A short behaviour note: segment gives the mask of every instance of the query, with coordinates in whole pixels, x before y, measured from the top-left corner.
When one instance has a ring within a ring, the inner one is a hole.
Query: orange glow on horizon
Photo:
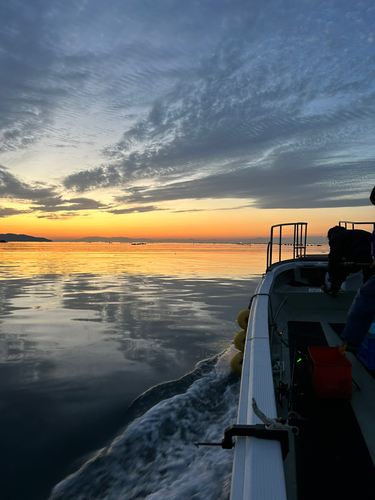
[[[308,236],[325,236],[329,227],[337,224],[340,220],[357,221],[370,221],[375,220],[375,212],[372,206],[346,209],[322,209],[288,210],[280,209],[274,210],[249,208],[237,209],[176,212],[166,210],[122,215],[117,215],[101,212],[92,212],[85,216],[79,216],[63,219],[56,219],[38,218],[30,214],[3,218],[2,223],[1,233],[25,234],[60,241],[92,236],[113,237],[125,237],[135,240],[143,238],[158,240],[169,239],[233,240],[246,241],[260,237],[268,238],[271,225],[289,222],[308,222]]]

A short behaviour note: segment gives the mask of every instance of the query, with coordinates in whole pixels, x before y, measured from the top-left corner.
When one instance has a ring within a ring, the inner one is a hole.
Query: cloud
[[[174,183],[168,186],[130,193],[122,200],[131,204],[136,203],[159,203],[163,201],[211,199],[244,199],[249,200],[249,205],[264,209],[287,208],[306,208],[360,206],[368,205],[368,196],[369,186],[372,186],[375,167],[375,160],[356,164],[342,164],[336,167],[327,162],[313,167],[303,167],[303,156],[296,154],[282,154],[278,153],[273,159],[269,158],[262,165],[245,168],[239,170],[216,174],[200,179]],[[367,179],[365,190],[356,180],[360,175]],[[341,177],[346,171],[346,178]],[[334,182],[336,178],[342,182]]]
[[[52,112],[56,105],[56,98],[62,95],[63,89],[58,84],[58,79],[51,83],[52,69],[54,61],[50,40],[45,30],[45,19],[41,10],[41,5],[28,3],[23,5],[5,1],[2,5],[2,27],[0,41],[1,52],[0,69],[3,76],[0,83],[0,92],[2,97],[0,105],[0,152],[9,151],[26,148],[45,134],[45,127],[51,125]]]
[[[37,215],[35,216],[39,219],[56,220],[54,221],[63,220],[68,220],[77,217],[78,214],[76,212],[72,212],[54,213],[51,212],[43,215]],[[80,212],[79,217],[85,217],[89,215],[84,213],[82,215]]]
[[[41,182],[35,182],[31,184],[21,181],[15,176],[10,173],[8,169],[3,166],[0,166],[0,197],[5,198],[11,198],[21,200],[31,200],[54,196],[57,190],[53,187],[44,186]]]
[[[78,155],[76,168],[69,163],[69,174],[62,178],[62,186],[22,182],[3,167],[0,171],[0,196],[33,201],[32,210],[55,213],[64,211],[105,210],[114,214],[159,210],[163,201],[240,198],[259,208],[300,208],[340,206],[359,206],[368,202],[365,194],[373,183],[375,151],[373,136],[375,109],[375,58],[370,41],[374,34],[375,13],[365,2],[356,4],[349,0],[331,3],[269,0],[249,2],[242,0],[191,3],[174,0],[130,0],[124,3],[116,0],[82,2],[32,3],[21,0],[22,10],[6,1],[0,38],[1,50],[0,69],[4,77],[0,87],[3,98],[0,105],[0,148],[9,153],[36,143],[53,145],[61,156],[61,146],[68,145],[78,151],[101,147],[102,159],[85,163]],[[71,198],[72,192],[80,195],[98,189],[111,191],[115,203],[103,206],[91,193],[87,198]]]
[[[63,180],[63,184],[67,189],[74,190],[81,192],[91,189],[113,187],[122,184],[123,178],[121,174],[116,167],[98,167],[93,169],[82,171],[68,176]]]
[[[1,208],[0,213],[1,217],[25,213],[40,212],[56,213],[57,212],[69,212],[69,217],[78,212],[90,210],[100,210],[108,208],[109,206],[91,198],[81,197],[65,198],[58,193],[57,187],[52,187],[46,186],[41,183],[33,183],[29,184],[20,180],[9,172],[5,167],[0,166],[0,196],[3,198],[8,198],[13,201],[16,200],[21,201],[28,206],[28,210],[21,210],[10,208]]]
[[[154,206],[137,206],[135,207],[123,209],[113,209],[107,210],[107,212],[116,215],[120,215],[136,213],[142,213],[156,211],[162,210],[161,209]]]
[[[56,196],[58,197],[46,198],[39,200],[32,205],[34,209],[39,211],[46,212],[74,211],[91,210],[96,210],[106,208],[106,206],[99,202],[95,200],[88,198],[78,198],[64,199],[60,196]]]
[[[30,212],[27,210],[16,210],[18,209],[0,207],[0,218],[11,217],[9,216],[24,214]]]
[[[248,208],[253,205],[249,203],[244,205],[230,207],[214,208],[191,209],[179,210],[173,210],[173,213],[177,213],[204,212],[221,211],[236,210],[240,210],[246,208]]]
[[[179,2],[163,0],[154,4],[146,0],[130,0],[125,3],[114,0],[107,0],[105,7],[101,0],[56,2],[50,3],[21,0],[16,4],[10,0],[3,0],[2,5],[0,44],[1,51],[0,68],[2,76],[0,84],[1,101],[0,106],[0,153],[24,149],[51,136],[70,139],[70,123],[80,122],[87,113],[105,112],[106,117],[117,117],[120,112],[129,117],[152,102],[155,97],[184,74],[187,61],[192,61],[206,25],[212,24],[213,12],[207,22],[203,13],[208,7],[186,6]],[[208,50],[211,43],[207,37],[206,44]]]
[[[260,20],[263,31],[253,21],[254,31],[246,31],[246,21],[235,26],[234,20],[226,32],[227,38],[218,42],[213,55],[203,57],[167,92],[155,100],[147,115],[126,131],[120,141],[102,151],[109,165],[83,171],[65,179],[64,186],[82,191],[100,187],[118,186],[126,190],[135,182],[142,181],[149,190],[123,199],[130,203],[150,203],[181,199],[226,198],[251,198],[256,207],[267,208],[362,205],[364,201],[361,195],[367,183],[372,184],[375,150],[372,144],[372,126],[375,113],[375,87],[371,75],[375,68],[375,56],[368,51],[364,35],[371,30],[371,20],[365,20],[359,12],[346,16],[347,2],[317,12],[305,11],[302,5],[291,2],[297,18],[291,16],[276,2],[274,16],[267,21],[259,12],[253,19]],[[361,180],[359,189],[351,186],[354,174]],[[356,149],[364,145],[362,158],[357,160]],[[282,187],[285,195],[270,195]],[[352,44],[364,56],[358,58]],[[153,188],[156,182],[161,187]]]

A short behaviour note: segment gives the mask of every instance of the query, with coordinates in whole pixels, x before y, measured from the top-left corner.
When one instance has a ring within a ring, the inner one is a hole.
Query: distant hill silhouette
[[[126,243],[136,241],[148,242],[152,242],[154,240],[142,238],[144,239],[135,240],[127,237],[114,237],[94,236],[87,236],[89,237],[85,237],[78,239],[73,240],[71,241],[80,242],[113,242]]]
[[[76,242],[90,242],[94,243],[99,242],[107,243],[111,242],[122,243],[142,242],[147,243],[220,243],[235,244],[233,243],[242,244],[268,244],[269,238],[262,237],[243,239],[240,241],[237,239],[196,239],[192,238],[182,239],[158,239],[138,238],[134,239],[127,237],[119,237],[89,236],[78,239],[70,240]],[[308,244],[321,244],[327,242],[325,236],[313,236],[308,238]],[[286,244],[291,244],[293,241],[293,237],[285,237],[282,241]]]
[[[36,237],[23,234],[19,234],[8,233],[4,234],[0,234],[0,240],[10,242],[52,242],[52,240],[40,237]]]

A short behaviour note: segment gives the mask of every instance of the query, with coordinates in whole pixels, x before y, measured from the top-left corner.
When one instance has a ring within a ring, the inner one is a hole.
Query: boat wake
[[[134,419],[120,436],[90,459],[78,472],[68,477],[53,489],[50,500],[164,500],[173,499],[186,500],[190,499],[227,500],[229,495],[233,455],[233,450],[223,450],[219,447],[194,447],[196,441],[220,442],[225,428],[236,422],[239,390],[239,377],[231,372],[230,361],[235,349],[232,347],[219,356],[199,363],[194,371],[179,380],[165,383],[151,389],[135,400],[129,409]]]

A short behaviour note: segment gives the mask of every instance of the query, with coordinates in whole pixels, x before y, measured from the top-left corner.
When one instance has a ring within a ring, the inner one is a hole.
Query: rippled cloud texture
[[[179,0],[73,0],[3,1],[0,25],[0,200],[0,217],[10,217],[17,213],[34,213],[39,217],[71,217],[93,211],[109,212],[115,216],[159,210],[182,210],[173,204],[186,199],[186,210],[200,210],[199,200],[217,200],[216,209],[227,208],[226,200],[236,200],[239,207],[274,208],[356,207],[368,205],[368,194],[375,181],[375,92],[375,1],[262,0],[208,0],[183,2]]]

